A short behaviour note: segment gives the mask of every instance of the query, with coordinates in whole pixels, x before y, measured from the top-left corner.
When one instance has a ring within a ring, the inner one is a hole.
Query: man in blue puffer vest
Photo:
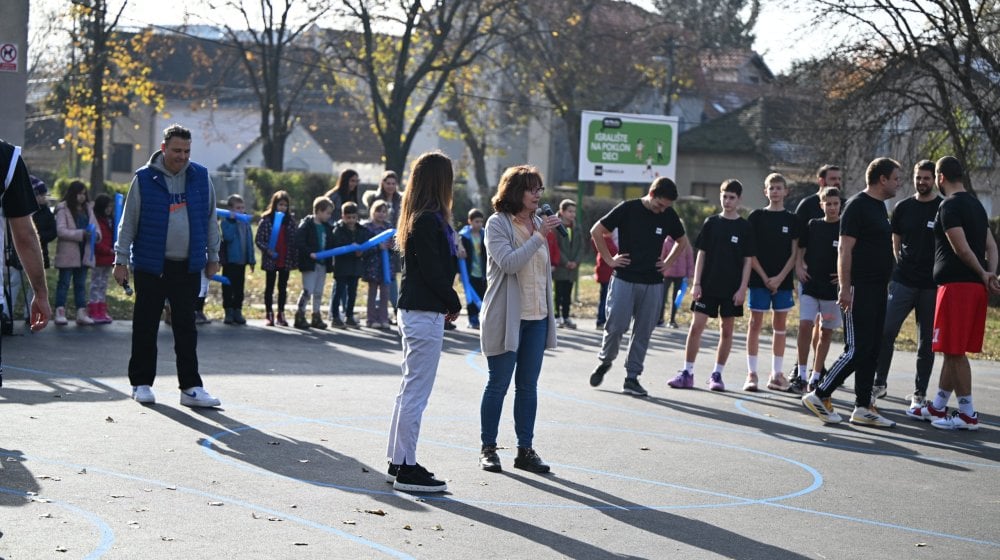
[[[181,405],[193,407],[220,406],[220,401],[205,390],[199,373],[197,354],[197,332],[195,324],[195,301],[199,293],[201,272],[210,277],[217,273],[219,266],[220,235],[216,218],[216,199],[214,189],[206,168],[190,161],[191,131],[175,124],[165,129],[161,146],[145,166],[136,171],[127,194],[115,249],[116,255],[114,271],[115,280],[122,286],[128,280],[130,264],[133,270],[136,296],[133,315],[132,347],[128,370],[133,400],[149,405],[155,402],[152,386],[156,375],[157,339],[160,317],[166,300],[170,300]]]

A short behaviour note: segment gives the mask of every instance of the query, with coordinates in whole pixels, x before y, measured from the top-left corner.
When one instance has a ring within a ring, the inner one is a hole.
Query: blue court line
[[[98,545],[83,558],[87,560],[93,560],[101,557],[110,550],[115,541],[114,533],[110,526],[94,513],[71,504],[56,500],[45,498],[47,503],[69,511],[83,518],[96,527],[100,536]],[[32,496],[23,491],[5,487],[0,487],[0,493],[27,498],[39,497],[44,499],[42,495]],[[1,457],[25,458],[20,454],[0,453]]]

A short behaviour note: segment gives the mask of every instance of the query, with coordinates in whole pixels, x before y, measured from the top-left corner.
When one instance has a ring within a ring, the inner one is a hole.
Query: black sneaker
[[[648,392],[643,388],[637,379],[627,378],[624,383],[622,393],[643,397],[647,396]]]
[[[604,375],[608,372],[612,365],[612,362],[600,362],[599,364],[592,373],[590,377],[590,386],[595,387],[600,386],[603,381]]]
[[[481,453],[479,463],[482,469],[489,472],[493,472],[497,473],[502,472],[502,469],[496,446],[483,446]]]
[[[807,383],[801,376],[795,375],[789,379],[789,384],[787,392],[800,395],[808,393],[807,387]]]
[[[532,448],[523,448],[519,447],[517,456],[514,462],[514,467],[520,469],[539,474],[548,473],[550,469],[549,465],[545,464],[542,460]]]
[[[421,465],[404,465],[399,466],[393,486],[396,490],[411,492],[443,492],[447,491],[447,483],[437,479]]]
[[[397,476],[400,465],[396,464],[389,463],[386,476],[386,482],[392,484]],[[432,473],[427,473],[432,477],[435,475]]]

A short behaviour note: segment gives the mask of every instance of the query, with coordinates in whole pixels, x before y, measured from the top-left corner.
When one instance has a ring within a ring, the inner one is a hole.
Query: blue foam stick
[[[123,215],[124,195],[120,193],[116,193],[115,196],[114,221],[113,234],[113,241],[117,242],[118,231]]]
[[[686,293],[688,286],[687,277],[684,277],[681,282],[680,288],[676,297],[674,301],[674,308],[680,308],[683,299]]]
[[[372,248],[385,241],[388,241],[395,233],[395,229],[388,229],[373,237],[362,244],[351,244],[329,249],[316,253],[316,259],[320,260],[356,251],[364,251]]]
[[[90,252],[92,257],[96,258],[95,250],[96,236],[95,234],[96,228],[94,224],[88,224],[86,229],[89,233],[89,238]]]
[[[246,223],[250,223],[252,219],[250,215],[242,213],[234,212],[227,209],[217,208],[217,216],[226,219],[224,218],[234,217],[238,220]]]
[[[268,248],[273,254],[276,250],[276,246],[280,233],[283,220],[286,215],[282,212],[278,211],[274,213],[274,219],[269,241]]]
[[[390,266],[390,257],[388,249],[381,249],[381,262],[383,278],[383,284],[391,284],[391,278],[392,272]]]
[[[220,274],[216,274],[211,277],[211,280],[221,283],[223,285],[227,286],[231,285],[231,281],[227,277]]]
[[[481,308],[482,304],[481,298],[479,296],[472,286],[469,275],[467,265],[464,259],[458,259],[458,265],[461,279],[468,304],[474,304]]]

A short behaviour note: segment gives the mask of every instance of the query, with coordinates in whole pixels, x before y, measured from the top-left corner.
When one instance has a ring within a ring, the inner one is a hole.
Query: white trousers
[[[416,464],[416,449],[422,417],[432,390],[443,345],[444,315],[438,312],[399,310],[399,326],[402,336],[403,355],[401,384],[396,399],[389,430],[387,457],[392,464]]]

